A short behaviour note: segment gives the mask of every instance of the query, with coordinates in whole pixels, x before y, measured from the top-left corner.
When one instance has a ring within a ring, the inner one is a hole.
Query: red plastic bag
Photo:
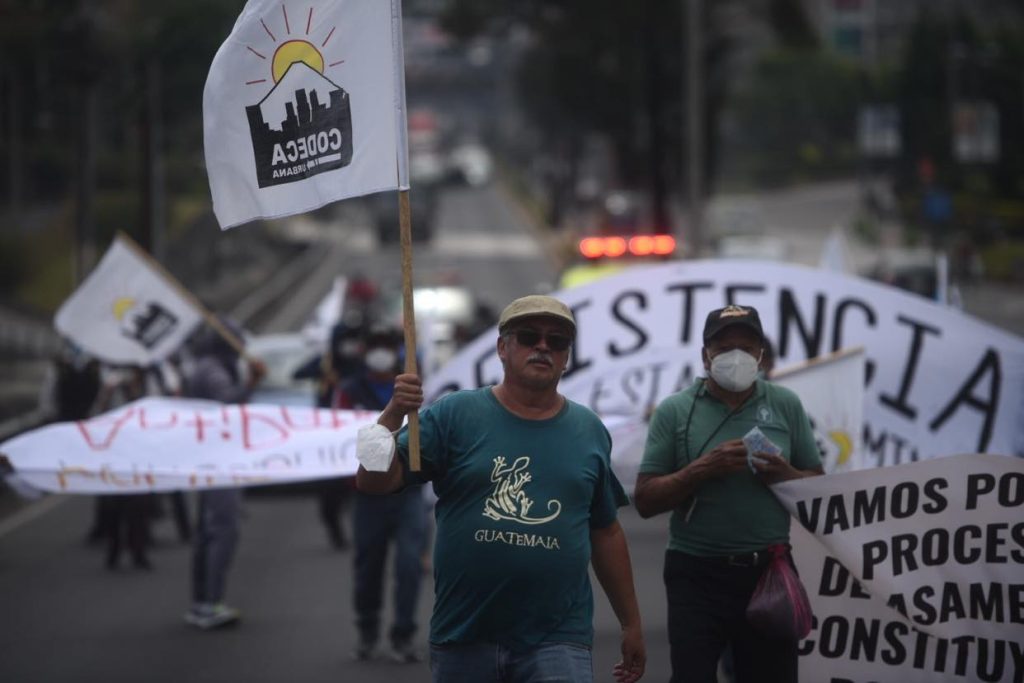
[[[810,632],[812,613],[806,592],[790,560],[788,547],[784,545],[774,545],[767,548],[773,557],[763,571],[746,609],[747,620],[754,627],[766,635],[792,640],[800,640]]]

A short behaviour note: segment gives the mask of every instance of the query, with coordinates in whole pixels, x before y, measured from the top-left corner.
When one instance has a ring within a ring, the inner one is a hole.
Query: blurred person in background
[[[76,421],[85,419],[93,415],[102,384],[98,359],[89,357],[68,340],[64,340],[61,350],[54,359],[53,368],[48,372],[40,393],[40,407],[58,422]],[[95,497],[93,519],[86,537],[87,542],[91,544],[99,543],[108,537],[109,524],[101,497]]]
[[[180,367],[181,359],[177,353],[167,360],[149,367],[146,374],[146,395],[153,396],[182,397],[183,393],[183,379]],[[182,543],[190,542],[192,532],[185,495],[184,491],[174,491],[167,494],[167,499],[171,507],[172,516],[178,537]]]
[[[184,618],[188,624],[207,630],[235,623],[240,619],[240,612],[224,603],[228,573],[239,540],[242,491],[239,487],[202,490],[198,494],[198,510],[192,561],[192,603]],[[249,358],[243,375],[237,350],[220,334],[207,325],[198,331],[193,348],[194,360],[185,378],[185,392],[188,397],[212,400],[228,404],[245,403],[255,387],[266,374],[266,367],[258,360]],[[240,343],[244,343],[241,329],[229,320],[221,319],[225,326]]]
[[[101,388],[100,365],[96,359],[88,356],[69,341],[65,341],[63,349],[54,360],[54,370],[51,383],[42,402],[49,404],[55,420],[60,422],[81,420],[91,416]]]
[[[147,546],[151,543],[150,524],[156,510],[154,494],[118,494],[99,496],[100,526],[106,530],[107,549],[106,556],[106,566],[110,571],[118,568],[123,545],[126,545],[136,568],[150,570],[152,565],[147,555]],[[104,366],[102,373],[103,381],[96,403],[96,413],[103,413],[127,404],[144,396],[146,391],[145,371],[139,366]]]
[[[333,328],[328,351],[324,358],[325,370],[317,403],[318,407],[332,407],[341,382],[360,375],[364,371],[363,356],[365,349],[363,319],[362,313],[350,314]],[[335,549],[342,550],[349,548],[349,538],[345,531],[344,513],[350,506],[354,493],[354,475],[322,480],[317,484],[319,512],[330,542]]]
[[[376,302],[378,294],[378,289],[376,284],[370,279],[360,272],[356,271],[349,280],[346,290],[346,300],[350,305],[363,312],[364,315],[369,315],[372,307]]]
[[[381,609],[383,601],[385,566],[389,549],[394,546],[395,616],[390,630],[391,658],[401,663],[413,663],[421,659],[413,647],[412,639],[416,630],[415,616],[423,574],[422,551],[427,528],[427,514],[423,501],[422,487],[416,484],[392,496],[383,497],[356,492],[353,516],[355,581],[353,595],[359,639],[355,654],[358,660],[369,660],[375,656],[381,629]],[[398,330],[374,326],[367,335],[364,358],[365,370],[341,382],[335,397],[334,408],[381,411],[391,399],[400,363],[402,336]]]
[[[365,324],[366,316],[361,306],[349,308],[331,330],[327,347],[322,354],[313,357],[293,373],[293,379],[316,379],[315,405],[320,408],[331,407],[340,382],[354,376],[363,370]],[[332,547],[343,551],[349,547],[349,535],[345,532],[344,513],[350,507],[354,491],[354,475],[320,480],[314,483],[318,501],[318,512]]]
[[[333,395],[339,380],[352,374],[362,368],[363,338],[365,333],[363,313],[357,309],[349,309],[340,321],[332,327],[327,346],[324,351],[312,357],[293,372],[292,379],[299,380],[314,380],[318,383],[314,402],[317,407],[330,407]]]

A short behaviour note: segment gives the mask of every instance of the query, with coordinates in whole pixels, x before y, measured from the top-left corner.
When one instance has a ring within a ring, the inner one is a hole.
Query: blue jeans
[[[545,642],[527,651],[515,652],[504,646],[493,643],[481,643],[442,645],[430,645],[430,662],[433,683],[560,683],[593,683],[592,653],[589,647],[577,643]]]
[[[240,533],[239,527],[242,499],[242,489],[215,489],[200,491],[198,495],[199,509],[192,561],[192,597],[194,602],[205,603],[217,603],[223,600],[226,588],[228,571],[234,556]]]
[[[389,635],[393,644],[407,642],[416,631],[415,614],[423,575],[422,552],[427,520],[420,486],[411,486],[400,492],[385,496],[356,493],[353,514],[353,532],[355,544],[355,577],[353,594],[357,625],[362,640],[375,644],[380,634],[385,568],[389,547],[394,544],[395,616]]]

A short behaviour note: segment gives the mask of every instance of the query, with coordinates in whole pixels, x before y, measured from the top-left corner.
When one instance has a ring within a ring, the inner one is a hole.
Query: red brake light
[[[676,241],[671,235],[663,234],[654,235],[654,242],[653,253],[659,255],[667,255],[673,253],[676,247]]]
[[[636,256],[644,256],[649,255],[653,252],[654,244],[654,238],[651,236],[644,235],[632,237],[629,241],[629,251]]]
[[[623,237],[618,236],[606,237],[588,237],[581,240],[579,244],[579,251],[585,258],[594,259],[602,257],[615,258],[620,257],[628,253],[635,256],[668,255],[674,252],[676,245],[675,239],[671,235],[663,234],[654,235],[639,235],[630,237],[628,241]]]
[[[604,239],[596,237],[588,237],[580,241],[579,246],[580,253],[587,258],[598,258],[604,255]]]
[[[625,239],[621,237],[610,237],[605,240],[604,248],[605,254],[609,257],[619,257],[626,253],[627,249],[627,243]]]

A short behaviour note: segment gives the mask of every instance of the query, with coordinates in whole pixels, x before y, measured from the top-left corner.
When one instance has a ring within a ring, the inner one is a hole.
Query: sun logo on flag
[[[121,321],[129,310],[134,306],[135,300],[130,297],[121,297],[116,299],[112,307],[115,318],[119,321]]]
[[[278,45],[270,59],[271,77],[274,83],[278,83],[292,65],[296,63],[303,63],[323,75],[325,68],[325,60],[321,50],[325,48],[335,34],[337,26],[331,26],[318,49],[311,41],[304,39],[286,39]],[[281,24],[284,30],[283,36],[290,36],[293,32],[286,5],[281,5]],[[279,43],[277,34],[267,23],[267,18],[261,18],[260,23],[265,33],[275,45]],[[249,52],[263,60],[267,60],[266,51],[259,46],[245,45]],[[305,35],[309,36],[313,25],[314,10],[311,6],[306,14]],[[245,81],[248,86],[267,82],[266,78]],[[333,68],[345,62],[344,58],[326,65]],[[275,27],[279,32],[281,27]]]
[[[317,174],[347,166],[352,158],[351,108],[348,93],[325,76],[325,70],[345,63],[343,58],[327,64],[323,51],[336,35],[337,26],[326,27],[326,36],[316,45],[309,37],[314,31],[314,9],[310,6],[305,14],[304,38],[292,38],[293,27],[286,2],[281,4],[281,17],[264,17],[259,20],[262,31],[276,46],[272,54],[262,45],[245,44],[246,50],[257,58],[269,63],[270,76],[246,81],[247,86],[273,82],[274,86],[258,103],[246,107],[255,158],[257,179],[260,188],[304,180]]]
[[[838,448],[838,452],[836,457],[837,465],[842,466],[846,465],[850,458],[853,448],[853,442],[848,433],[842,430],[829,431],[828,436]]]

